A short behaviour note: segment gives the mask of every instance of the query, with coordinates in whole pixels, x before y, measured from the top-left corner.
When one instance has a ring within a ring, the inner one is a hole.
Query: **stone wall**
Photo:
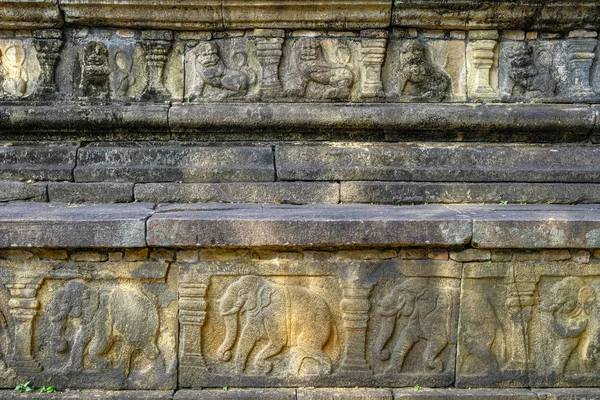
[[[0,398],[99,399],[459,399],[600,399],[600,106],[600,2],[577,0],[409,0],[243,1],[224,0],[12,0],[0,2],[0,389]],[[33,387],[57,386],[57,394],[22,394],[9,390],[26,381]]]

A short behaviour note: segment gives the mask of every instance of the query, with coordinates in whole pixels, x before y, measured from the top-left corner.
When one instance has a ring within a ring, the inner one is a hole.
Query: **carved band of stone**
[[[181,365],[186,368],[197,369],[201,371],[207,371],[207,369],[202,351],[202,329],[206,316],[207,302],[205,298],[208,285],[207,283],[190,282],[182,282],[179,286],[179,316],[181,335],[180,355]]]

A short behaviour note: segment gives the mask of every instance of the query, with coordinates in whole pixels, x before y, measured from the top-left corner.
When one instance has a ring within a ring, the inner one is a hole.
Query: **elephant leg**
[[[327,337],[324,339],[322,332],[327,332],[328,337],[329,326],[322,329],[314,331],[311,334],[307,332],[302,332],[297,339],[297,350],[303,354],[297,366],[297,372],[299,373],[304,359],[309,358],[314,359],[320,366],[324,373],[328,374],[331,372],[332,366],[330,358],[321,350]],[[321,332],[321,334],[317,333]]]
[[[110,362],[102,357],[110,348],[113,344],[112,333],[107,331],[106,324],[103,320],[102,322],[96,324],[96,331],[90,344],[88,352],[90,360],[98,369],[105,369],[110,366]]]
[[[257,340],[257,335],[255,329],[251,327],[248,327],[249,323],[246,323],[241,332],[238,340],[238,344],[235,356],[235,365],[236,373],[240,374],[243,373],[246,368],[247,359],[252,350],[256,344]]]
[[[124,376],[127,377],[129,376],[132,358],[133,354],[136,349],[134,346],[128,343],[122,343],[119,353],[119,359],[120,361],[119,366],[119,370],[123,371]]]
[[[93,334],[93,330],[91,326],[87,325],[88,326],[82,326],[78,331],[75,336],[71,350],[69,360],[65,366],[61,370],[61,372],[66,373],[78,372],[83,370],[83,362],[84,352],[86,347],[92,338]]]
[[[447,339],[443,336],[433,336],[427,340],[427,344],[423,354],[423,359],[427,368],[432,370],[437,373],[441,373],[443,369],[443,364],[441,360],[437,359],[438,356],[447,345]]]
[[[419,337],[414,326],[412,327],[413,321],[409,321],[407,326],[403,330],[399,336],[396,346],[394,348],[390,365],[386,370],[387,373],[401,372],[405,359],[412,347],[419,341]]]
[[[272,337],[268,344],[264,348],[260,350],[255,359],[255,364],[261,374],[267,374],[271,371],[272,367],[272,362],[266,360],[267,359],[280,353],[285,343],[281,338],[276,337]]]

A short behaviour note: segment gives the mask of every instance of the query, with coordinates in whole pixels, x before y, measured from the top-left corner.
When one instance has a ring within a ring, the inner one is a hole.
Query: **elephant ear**
[[[594,290],[590,286],[586,285],[581,287],[578,293],[578,302],[580,306],[587,315],[591,314],[594,307],[596,300],[596,295]]]
[[[250,315],[255,316],[259,314],[263,309],[270,305],[273,292],[272,288],[267,285],[262,285],[259,289],[256,296],[256,308],[250,311]]]

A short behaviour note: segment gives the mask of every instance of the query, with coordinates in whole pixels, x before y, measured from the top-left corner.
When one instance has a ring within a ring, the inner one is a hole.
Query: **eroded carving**
[[[418,40],[405,42],[401,49],[401,78],[403,82],[400,90],[402,95],[408,96],[411,101],[440,102],[446,97],[449,91],[451,82],[450,77],[442,70],[431,62],[425,44]]]
[[[139,289],[117,287],[109,291],[96,290],[81,280],[76,279],[70,281],[62,288],[57,291],[49,307],[53,330],[52,342],[56,353],[69,353],[68,363],[61,368],[61,374],[78,373],[84,370],[84,357],[86,357],[96,370],[105,370],[113,368],[123,373],[125,377],[129,376],[133,358],[139,354],[151,359],[156,359],[159,354],[157,339],[159,328],[159,318],[156,301],[148,294]],[[114,365],[104,356],[116,344],[120,345],[118,357]],[[64,335],[70,321],[76,321],[78,327],[70,343]]]
[[[107,100],[110,98],[110,79],[111,69],[109,63],[109,51],[105,44],[94,41],[85,45],[81,62],[81,77],[79,85],[79,89],[84,97],[96,99]]]
[[[116,88],[115,93],[118,98],[131,98],[130,91],[136,82],[136,78],[133,72],[133,58],[129,52],[125,50],[116,50],[114,57],[115,71],[114,75],[115,87]]]
[[[232,58],[237,61],[235,68],[227,67],[221,56],[219,48],[215,42],[202,42],[195,48],[196,54],[195,63],[196,73],[195,86],[190,97],[191,100],[195,100],[205,97],[213,99],[222,99],[230,97],[239,97],[247,95],[250,85],[254,84],[256,80],[255,72],[247,66],[247,56],[241,52],[236,52]],[[208,90],[211,87],[212,91]]]
[[[437,293],[426,278],[415,277],[408,278],[391,289],[389,293],[382,298],[376,311],[381,315],[381,325],[374,349],[375,358],[385,361],[391,358],[390,364],[384,373],[396,373],[401,371],[408,354],[416,343],[423,340],[427,342],[425,349],[422,356],[425,367],[439,374],[443,369],[443,363],[437,357],[448,344],[450,336],[448,318],[452,308],[452,297],[447,293],[441,292]],[[399,335],[396,343],[390,345],[391,350],[385,348],[397,325],[401,326]],[[402,324],[398,321],[406,319]]]
[[[25,94],[27,89],[28,77],[25,66],[26,56],[25,50],[21,42],[10,42],[5,46],[0,49],[1,56],[0,77],[0,81],[3,91],[10,96],[17,97],[23,97]]]
[[[327,60],[321,43],[316,38],[307,37],[296,40],[292,48],[292,64],[295,69],[286,83],[286,90],[289,96],[329,99],[344,99],[349,97],[351,89],[354,83],[354,74],[348,66],[351,56],[349,49],[342,47],[338,48],[338,58],[342,58],[341,63],[332,62]],[[310,86],[314,84],[321,86],[312,90]]]
[[[234,359],[236,374],[244,373],[247,367],[247,360],[252,350],[263,339],[267,344],[254,356],[254,368],[262,374],[268,374],[272,368],[270,358],[280,353],[285,346],[293,348],[289,370],[293,374],[299,374],[306,359],[312,359],[320,365],[320,373],[329,374],[332,368],[331,358],[322,350],[333,331],[331,312],[326,302],[316,294],[303,287],[279,285],[259,276],[245,276],[228,286],[220,301],[220,313],[223,317],[226,328],[226,336],[218,351],[219,358],[226,362],[231,360],[231,348],[237,343]],[[243,321],[238,326],[238,317]]]
[[[557,85],[552,75],[551,67],[552,57],[547,51],[543,50],[535,56],[533,46],[527,42],[520,42],[508,50],[508,66],[509,70],[508,75],[512,81],[513,85],[510,94],[515,97],[523,97],[538,98],[551,97],[555,95]]]
[[[3,287],[0,287],[0,382],[12,382],[12,380],[16,378],[16,374],[13,369],[12,369],[7,366],[7,362],[9,359],[9,355],[13,345],[10,328],[10,322],[11,318],[8,307],[9,295]]]

